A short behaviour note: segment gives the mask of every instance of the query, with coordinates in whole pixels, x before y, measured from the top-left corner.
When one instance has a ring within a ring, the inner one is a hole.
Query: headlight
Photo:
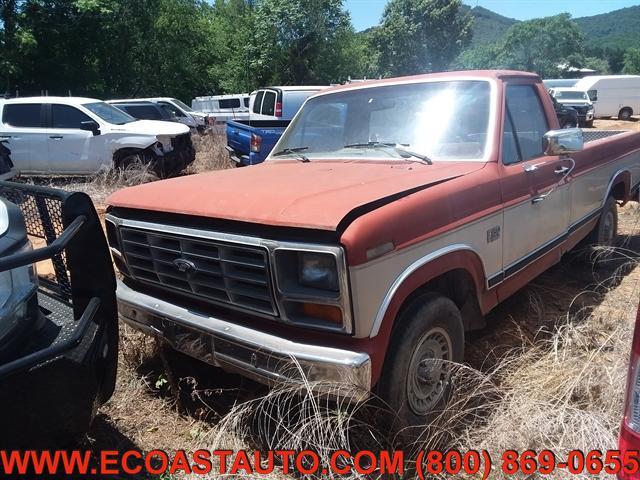
[[[286,321],[315,328],[328,329],[345,333],[352,333],[350,299],[345,258],[342,247],[286,243],[279,245],[273,252],[277,286],[276,298],[281,316]]]
[[[339,292],[339,287],[337,266],[334,256],[330,254],[311,252],[298,252],[298,281],[301,286]]]

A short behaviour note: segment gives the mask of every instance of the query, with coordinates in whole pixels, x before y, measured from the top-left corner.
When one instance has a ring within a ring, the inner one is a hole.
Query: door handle
[[[548,162],[541,162],[541,163],[526,165],[524,167],[524,171],[528,173],[531,172],[533,172],[537,170],[542,166],[546,164]]]
[[[55,140],[63,139],[63,136],[59,135],[53,135],[48,138],[53,139],[57,139]]]
[[[539,195],[535,197],[533,197],[531,201],[533,205],[541,202],[546,198],[547,194],[543,195]]]
[[[560,175],[564,175],[568,173],[571,169],[569,167],[563,166],[561,167],[559,167],[554,170],[554,173]]]

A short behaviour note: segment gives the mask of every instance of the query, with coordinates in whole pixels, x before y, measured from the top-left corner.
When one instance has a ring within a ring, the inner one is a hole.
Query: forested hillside
[[[500,15],[492,11],[479,6],[473,8],[463,5],[460,9],[461,13],[466,14],[470,13],[474,17],[473,32],[473,36],[471,42],[471,46],[475,46],[497,41],[502,37],[513,24],[517,23],[517,20]]]
[[[608,13],[588,17],[576,18],[575,22],[581,27],[585,34],[589,45],[602,47],[617,48],[640,47],[640,5],[612,11]]]

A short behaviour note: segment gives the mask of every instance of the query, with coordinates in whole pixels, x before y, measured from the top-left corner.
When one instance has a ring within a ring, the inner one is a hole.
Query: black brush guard
[[[21,209],[29,237],[43,240],[46,246],[0,258],[0,272],[50,259],[55,273],[49,278],[39,278],[38,303],[44,326],[34,332],[16,354],[0,365],[0,447],[27,448],[70,445],[88,430],[98,405],[109,399],[114,391],[117,367],[118,329],[115,289],[116,285],[110,254],[98,216],[89,197],[85,194],[9,182],[0,182],[0,195]]]

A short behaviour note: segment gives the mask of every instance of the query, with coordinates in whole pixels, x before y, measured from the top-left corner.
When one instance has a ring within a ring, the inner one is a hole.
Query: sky
[[[568,11],[573,17],[589,16],[604,13],[622,8],[640,4],[639,0],[509,0],[463,0],[464,3],[472,7],[481,6],[504,16],[521,20],[545,16],[549,16]],[[378,24],[387,0],[345,0],[345,5],[351,14],[353,24],[358,31],[369,27]]]

